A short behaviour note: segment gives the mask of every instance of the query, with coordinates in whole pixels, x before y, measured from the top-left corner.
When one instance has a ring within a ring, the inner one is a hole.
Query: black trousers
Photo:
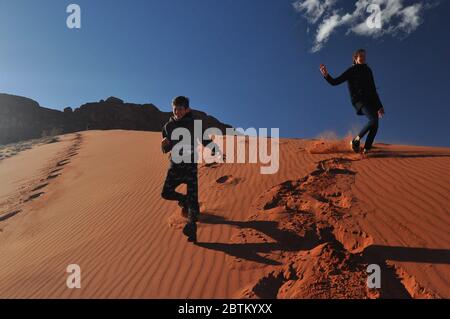
[[[179,205],[188,209],[188,218],[189,222],[196,222],[199,214],[198,189],[198,170],[197,163],[179,163],[181,164],[172,163],[168,171],[163,187],[161,195],[163,199],[169,200],[178,201]],[[185,194],[180,193],[175,190],[181,184],[187,184],[187,193]]]

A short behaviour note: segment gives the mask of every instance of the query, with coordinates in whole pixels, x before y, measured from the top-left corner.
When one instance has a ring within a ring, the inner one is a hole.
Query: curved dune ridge
[[[185,221],[176,203],[162,200],[160,194],[169,161],[160,151],[160,133],[115,130],[111,131],[91,131],[61,136],[59,142],[35,147],[0,161],[0,297],[5,298],[356,298],[450,298],[450,292],[450,186],[450,148],[440,148],[377,144],[373,153],[365,157],[348,151],[347,141],[328,141],[285,139],[280,140],[280,170],[274,175],[260,175],[260,164],[203,163],[199,167],[199,193],[202,213],[198,225],[198,245],[188,243],[180,230]],[[367,288],[367,267],[372,263],[381,267],[381,289]],[[81,267],[81,289],[69,289],[66,283],[70,263]]]

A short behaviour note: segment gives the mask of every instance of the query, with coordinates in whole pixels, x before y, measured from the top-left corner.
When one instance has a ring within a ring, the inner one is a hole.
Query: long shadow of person
[[[268,258],[261,256],[260,253],[269,253],[279,251],[290,251],[309,250],[317,245],[318,239],[315,230],[308,231],[304,237],[300,236],[293,231],[278,229],[278,222],[274,221],[238,221],[228,220],[223,217],[207,213],[202,213],[199,219],[200,222],[206,224],[217,224],[234,226],[240,229],[253,229],[273,239],[273,242],[251,243],[206,243],[198,242],[197,245],[204,248],[220,251],[237,258],[269,265],[282,265],[278,261],[272,260]]]
[[[373,152],[369,153],[369,158],[436,158],[443,157],[441,158],[450,157],[450,154],[448,153],[432,151],[409,151],[401,150],[403,151],[386,150],[375,148]]]
[[[393,266],[388,265],[388,261],[396,261],[420,263],[446,264],[450,264],[450,250],[442,249],[434,249],[410,247],[384,246],[380,245],[371,245],[366,248],[363,253],[363,257],[368,264],[376,264],[380,266],[382,272],[381,277],[381,298],[412,298],[411,294],[402,283],[400,278]]]
[[[337,250],[344,249],[331,231],[327,229],[324,234],[317,235],[317,229],[313,229],[303,237],[291,231],[278,228],[278,223],[274,221],[233,221],[213,214],[203,213],[200,218],[200,222],[207,224],[215,224],[228,225],[242,229],[252,229],[264,234],[273,239],[273,242],[253,243],[196,243],[200,247],[223,252],[233,257],[267,265],[282,265],[282,263],[260,255],[262,254],[280,251],[292,251],[309,250],[324,242],[333,242]],[[378,264],[381,269],[381,281],[380,298],[393,298],[408,299],[413,297],[404,284],[393,266],[388,264],[388,260],[397,261],[406,261],[420,263],[450,264],[450,250],[442,249],[433,249],[410,247],[400,247],[376,245],[370,245],[362,253],[354,256],[353,262],[367,264]]]

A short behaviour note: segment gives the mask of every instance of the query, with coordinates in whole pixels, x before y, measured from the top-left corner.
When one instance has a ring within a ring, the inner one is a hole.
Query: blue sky
[[[382,28],[383,35],[376,36],[352,32],[357,24],[356,1],[232,0],[136,0],[130,1],[64,0],[0,0],[0,92],[30,97],[46,107],[61,109],[67,106],[75,107],[111,96],[117,96],[129,102],[156,104],[161,110],[170,111],[170,100],[177,95],[189,95],[194,106],[236,127],[279,127],[282,137],[314,137],[326,131],[332,131],[341,136],[363,125],[365,118],[356,116],[352,108],[346,84],[333,88],[319,74],[319,63],[326,64],[332,76],[337,76],[351,65],[351,53],[359,47],[366,48],[368,63],[374,73],[378,91],[387,113],[381,123],[378,141],[411,144],[450,146],[450,93],[449,86],[450,64],[450,44],[448,40],[450,1],[428,1],[430,6],[412,7],[423,1],[377,0],[381,5],[392,4],[419,9],[415,12],[404,10],[414,24],[406,25],[401,16],[392,16]],[[66,8],[71,2],[80,5],[82,26],[80,31],[66,28]],[[371,14],[363,12],[363,19]]]

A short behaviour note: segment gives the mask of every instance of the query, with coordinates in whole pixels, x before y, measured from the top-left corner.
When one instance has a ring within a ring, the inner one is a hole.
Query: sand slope
[[[183,220],[175,203],[162,200],[159,195],[168,163],[166,158],[159,150],[160,137],[159,133],[124,131],[90,131],[63,136],[61,142],[37,147],[0,162],[0,297],[71,298],[240,298],[305,298],[450,297],[450,256],[449,213],[450,149],[389,145],[381,145],[371,157],[365,158],[349,153],[338,143],[288,139],[280,141],[280,171],[274,175],[261,175],[258,164],[224,164],[202,165],[199,171],[202,216],[199,225],[199,245],[187,243],[180,230]],[[382,290],[368,290],[365,284],[367,264],[378,263],[382,269]],[[74,263],[80,265],[82,272],[82,289],[68,289],[66,267]]]

